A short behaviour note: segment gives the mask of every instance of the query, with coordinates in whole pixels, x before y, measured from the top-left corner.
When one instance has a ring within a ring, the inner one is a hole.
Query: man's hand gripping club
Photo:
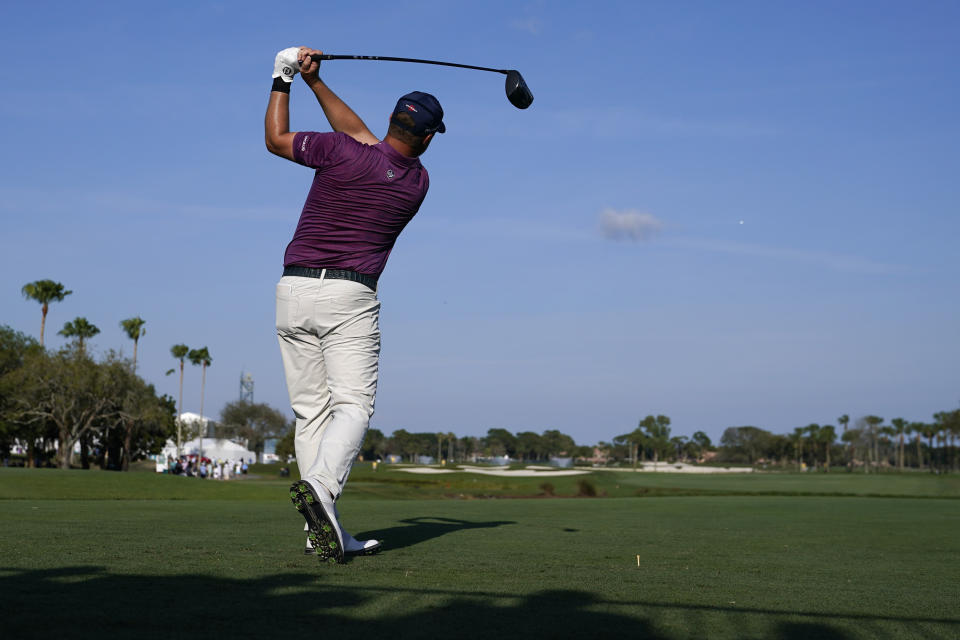
[[[277,53],[274,66],[273,78],[280,78],[287,83],[292,83],[294,77],[300,70],[300,60],[297,55],[302,47],[289,47]]]

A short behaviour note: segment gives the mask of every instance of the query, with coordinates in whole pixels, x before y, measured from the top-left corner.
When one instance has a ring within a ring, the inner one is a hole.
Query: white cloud
[[[601,230],[606,238],[617,240],[629,240],[640,241],[647,240],[664,228],[663,222],[650,213],[633,210],[627,210],[619,211],[608,208],[601,212],[600,217]]]
[[[539,18],[533,17],[529,17],[521,19],[515,19],[510,21],[509,26],[513,29],[527,32],[535,36],[539,35],[541,32],[543,23]]]

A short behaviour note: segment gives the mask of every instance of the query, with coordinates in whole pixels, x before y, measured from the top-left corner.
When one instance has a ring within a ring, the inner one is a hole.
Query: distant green
[[[960,499],[960,474],[936,475],[924,472],[867,474],[841,472],[824,473],[679,474],[620,471],[596,471],[580,476],[541,477],[502,477],[461,472],[442,474],[417,474],[404,471],[406,466],[380,465],[376,472],[369,463],[358,463],[353,470],[347,492],[352,499],[389,498],[397,499],[515,497],[544,495],[543,484],[550,484],[555,495],[572,496],[581,493],[578,484],[585,480],[608,497],[644,497],[668,495],[758,495],[911,497]],[[280,477],[277,465],[254,465],[250,476],[228,482],[201,481],[189,478],[150,473],[127,474],[56,470],[0,469],[0,499],[45,498],[80,499],[164,499],[185,500],[208,499],[275,499],[291,481]],[[294,464],[291,468],[292,478],[300,477]]]

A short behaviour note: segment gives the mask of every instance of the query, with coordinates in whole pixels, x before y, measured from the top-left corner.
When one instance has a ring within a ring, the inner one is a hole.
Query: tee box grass
[[[339,507],[345,524],[356,536],[384,539],[384,552],[330,568],[303,554],[302,520],[289,503],[286,480],[269,467],[241,480],[218,482],[149,474],[0,469],[0,597],[5,637],[124,635],[167,638],[184,632],[245,637],[301,634],[322,629],[325,635],[376,637],[573,637],[614,633],[651,638],[794,638],[959,637],[960,504],[953,479],[889,475],[870,476],[869,481],[843,474],[823,485],[820,476],[795,475],[692,479],[671,474],[590,473],[599,495],[625,491],[623,497],[534,498],[543,479],[505,479],[466,473],[426,480],[396,471],[375,472],[360,465]],[[557,496],[575,496],[577,477],[552,480]],[[475,484],[485,485],[470,499],[442,499],[445,494],[464,495]],[[479,499],[486,492],[528,497]],[[680,495],[655,494],[654,490],[684,490]]]

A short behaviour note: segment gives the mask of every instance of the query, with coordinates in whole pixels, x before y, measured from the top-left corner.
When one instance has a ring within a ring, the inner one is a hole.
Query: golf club
[[[501,73],[506,75],[505,89],[508,100],[516,107],[520,109],[526,109],[533,101],[533,96],[520,73],[516,70],[497,69],[463,64],[429,60],[394,57],[378,56],[320,54],[319,60],[365,60],[407,62],[448,66]]]

